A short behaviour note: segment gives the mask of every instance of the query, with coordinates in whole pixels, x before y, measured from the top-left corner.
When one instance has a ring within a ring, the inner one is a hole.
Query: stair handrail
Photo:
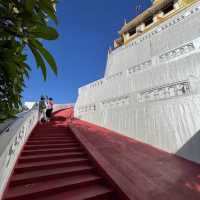
[[[3,196],[3,192],[4,192],[16,162],[20,153],[30,134],[36,125],[38,121],[38,105],[36,104],[32,109],[19,115],[16,119],[9,124],[8,125],[0,135],[0,200],[1,200]]]

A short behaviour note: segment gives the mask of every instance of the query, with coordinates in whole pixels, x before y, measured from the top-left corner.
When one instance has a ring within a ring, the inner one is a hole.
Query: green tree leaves
[[[49,25],[49,19],[51,19],[57,24],[56,10],[55,9],[56,0],[5,0],[0,0],[0,71],[0,121],[1,121],[15,114],[21,105],[21,94],[25,86],[25,78],[30,76],[31,69],[26,62],[27,57],[24,50],[28,47],[33,53],[37,66],[42,72],[44,80],[46,80],[47,74],[47,63],[56,75],[58,71],[56,63],[53,57],[47,49],[43,46],[42,41],[45,40],[56,40],[59,36],[55,28]]]
[[[30,48],[35,58],[37,65],[38,68],[41,68],[43,75],[44,80],[46,80],[47,75],[47,71],[46,68],[45,63],[41,55],[38,51],[34,46],[30,45]]]
[[[32,12],[37,1],[38,0],[26,0],[24,3],[25,9],[29,12],[31,13]]]
[[[57,65],[53,57],[43,46],[39,41],[32,39],[30,42],[30,43],[32,46],[33,47],[38,49],[38,50],[42,55],[48,63],[54,73],[57,75],[58,70],[57,69]]]
[[[29,33],[32,37],[45,39],[48,40],[54,40],[58,38],[58,34],[54,28],[41,25],[36,25]]]
[[[46,13],[57,25],[58,21],[56,16],[55,9],[56,1],[54,1],[52,0],[52,4],[49,4],[49,0],[40,0],[39,5],[40,3],[40,7],[45,13],[46,11]]]

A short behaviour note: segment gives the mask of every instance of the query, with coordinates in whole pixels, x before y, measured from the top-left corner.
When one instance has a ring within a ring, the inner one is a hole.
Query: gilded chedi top
[[[124,25],[119,32],[121,37],[114,41],[114,47],[117,48],[123,45],[128,43],[136,37],[144,32],[145,32],[159,24],[164,21],[175,15],[192,4],[198,1],[199,0],[155,0],[152,6],[145,11],[129,22],[124,24]]]

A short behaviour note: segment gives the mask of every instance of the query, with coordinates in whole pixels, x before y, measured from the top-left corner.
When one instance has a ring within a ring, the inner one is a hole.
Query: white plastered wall
[[[127,45],[115,50],[108,56],[105,77],[102,79],[87,85],[79,89],[79,95],[75,107],[75,113],[76,117],[119,132],[128,136],[142,141],[171,153],[176,153],[186,158],[200,163],[200,132],[200,46],[200,2],[197,3],[146,33],[145,33]]]

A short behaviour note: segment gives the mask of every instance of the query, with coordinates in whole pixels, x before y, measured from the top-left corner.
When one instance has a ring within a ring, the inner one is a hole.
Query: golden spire
[[[153,4],[160,3],[161,0],[154,0],[153,3]]]

